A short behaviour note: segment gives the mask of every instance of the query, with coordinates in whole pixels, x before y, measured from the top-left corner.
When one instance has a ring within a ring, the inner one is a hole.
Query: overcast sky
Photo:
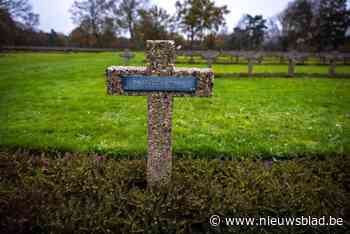
[[[69,10],[74,0],[29,0],[32,4],[35,12],[40,14],[40,24],[39,28],[42,30],[47,31],[54,29],[59,32],[62,32],[68,34],[75,27],[71,20]],[[227,5],[230,11],[230,14],[226,16],[227,27],[230,32],[234,27],[242,16],[242,15],[247,13],[252,15],[261,14],[266,18],[268,18],[276,15],[284,9],[291,0],[215,0],[217,6]],[[173,14],[175,10],[175,4],[176,0],[149,0],[153,3],[166,9],[169,13]]]

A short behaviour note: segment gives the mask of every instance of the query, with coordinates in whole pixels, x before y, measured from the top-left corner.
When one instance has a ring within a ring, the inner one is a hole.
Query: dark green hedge
[[[200,160],[174,161],[173,176],[171,185],[156,192],[149,191],[146,186],[145,175],[145,161],[120,161],[99,156],[66,155],[61,157],[49,157],[18,153],[14,154],[0,153],[0,233],[258,233],[344,233],[349,230],[350,212],[350,158],[345,156],[331,156],[322,160],[304,159],[280,162],[247,160],[237,161]],[[234,227],[221,226],[213,229],[209,224],[209,217],[214,214],[224,217],[288,217],[311,216],[317,217],[328,216],[345,218],[346,225],[337,228],[331,227],[250,227],[246,226]]]

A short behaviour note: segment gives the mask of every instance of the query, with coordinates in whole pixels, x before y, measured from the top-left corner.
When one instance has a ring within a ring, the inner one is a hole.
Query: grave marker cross
[[[287,60],[288,60],[288,77],[294,77],[295,73],[295,67],[296,63],[298,60],[298,56],[295,52],[291,52],[285,55]]]
[[[127,49],[125,49],[124,52],[119,54],[121,58],[122,56],[123,60],[124,58],[125,64],[128,64],[130,59],[134,58],[135,56],[135,54],[131,52]]]
[[[342,60],[343,58],[339,52],[335,51],[334,51],[330,53],[326,55],[325,54],[325,59],[329,64],[329,71],[328,73],[330,77],[336,76],[336,67],[337,61]]]
[[[107,90],[108,94],[113,95],[148,96],[148,147],[147,170],[147,179],[148,185],[152,187],[166,184],[170,181],[172,162],[171,131],[172,129],[172,119],[173,97],[197,96],[202,97],[208,97],[212,95],[212,91],[214,74],[210,69],[200,69],[196,68],[182,69],[175,68],[174,64],[176,59],[175,46],[173,41],[147,41],[147,46],[146,55],[148,62],[148,67],[131,67],[112,66],[107,69]]]
[[[212,65],[215,60],[220,54],[219,52],[215,51],[203,51],[199,54],[201,54],[202,58],[206,60],[208,64],[208,67],[211,68],[212,68]]]
[[[254,52],[250,51],[243,55],[243,57],[245,57],[247,59],[248,63],[248,75],[250,78],[253,74],[253,68],[254,62],[259,61],[261,56],[259,53]]]

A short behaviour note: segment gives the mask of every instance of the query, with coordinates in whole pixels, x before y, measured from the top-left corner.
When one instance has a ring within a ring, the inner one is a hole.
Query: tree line
[[[231,32],[226,28],[225,16],[230,12],[227,6],[217,6],[214,0],[177,0],[174,6],[177,12],[172,16],[164,9],[152,4],[149,0],[75,0],[71,7],[70,11],[73,21],[76,26],[68,36],[57,32],[53,29],[49,32],[38,31],[39,15],[34,13],[28,0],[0,0],[0,45],[66,46],[100,48],[120,48],[143,49],[146,40],[159,39],[170,39],[174,40],[185,49],[264,50],[281,50],[318,51],[337,50],[350,51],[350,12],[347,6],[346,0],[295,0],[289,3],[285,9],[274,17],[267,19],[260,15],[245,14]]]

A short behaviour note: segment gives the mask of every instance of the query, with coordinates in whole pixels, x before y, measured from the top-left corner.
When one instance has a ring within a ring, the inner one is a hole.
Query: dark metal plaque
[[[122,78],[122,85],[124,91],[145,92],[196,92],[197,79],[192,76],[167,77],[153,76],[126,76]]]

